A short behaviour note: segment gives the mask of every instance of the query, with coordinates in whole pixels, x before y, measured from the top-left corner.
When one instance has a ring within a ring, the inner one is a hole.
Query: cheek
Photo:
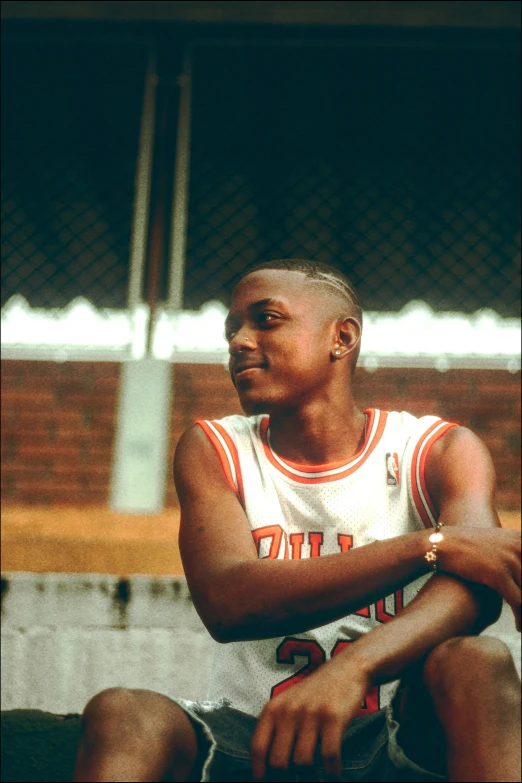
[[[301,344],[295,347],[293,351],[289,351],[280,357],[277,368],[278,372],[277,374],[283,377],[292,379],[297,383],[301,383],[307,380],[315,380],[318,376],[324,378],[330,366],[330,358],[328,352],[315,349],[313,351],[309,346]]]

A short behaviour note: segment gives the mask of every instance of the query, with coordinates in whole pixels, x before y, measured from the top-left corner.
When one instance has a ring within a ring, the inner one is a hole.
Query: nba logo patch
[[[400,483],[399,462],[397,453],[387,453],[386,456],[387,482],[387,486],[398,486]]]

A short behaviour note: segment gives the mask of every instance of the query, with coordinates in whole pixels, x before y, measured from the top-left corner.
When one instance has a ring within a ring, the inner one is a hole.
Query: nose
[[[243,329],[239,329],[230,340],[229,345],[229,353],[233,355],[244,350],[252,350],[256,347],[253,339],[248,336],[247,330]]]

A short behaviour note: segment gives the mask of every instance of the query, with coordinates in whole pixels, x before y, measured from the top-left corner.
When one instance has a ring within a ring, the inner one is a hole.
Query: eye
[[[278,317],[275,313],[269,312],[261,312],[258,317],[258,320],[261,325],[266,324],[264,323],[269,323],[277,319]]]
[[[224,332],[224,336],[225,340],[229,343],[233,338],[236,333],[236,331],[231,329],[226,329]]]

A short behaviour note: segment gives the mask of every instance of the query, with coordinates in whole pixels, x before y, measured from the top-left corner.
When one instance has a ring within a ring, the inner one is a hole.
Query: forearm
[[[304,560],[259,560],[230,565],[212,582],[212,592],[204,596],[202,617],[215,639],[224,642],[275,637],[284,634],[300,633],[343,617],[389,594],[427,572],[428,568],[424,555],[429,547],[427,530],[360,546],[348,552]]]
[[[440,643],[454,636],[479,633],[498,618],[502,605],[502,598],[489,588],[473,583],[468,583],[447,574],[438,574],[428,581],[413,600],[391,621],[374,629],[354,643],[346,653],[358,662],[368,673],[371,684],[381,684],[401,677],[404,672],[426,655]]]

